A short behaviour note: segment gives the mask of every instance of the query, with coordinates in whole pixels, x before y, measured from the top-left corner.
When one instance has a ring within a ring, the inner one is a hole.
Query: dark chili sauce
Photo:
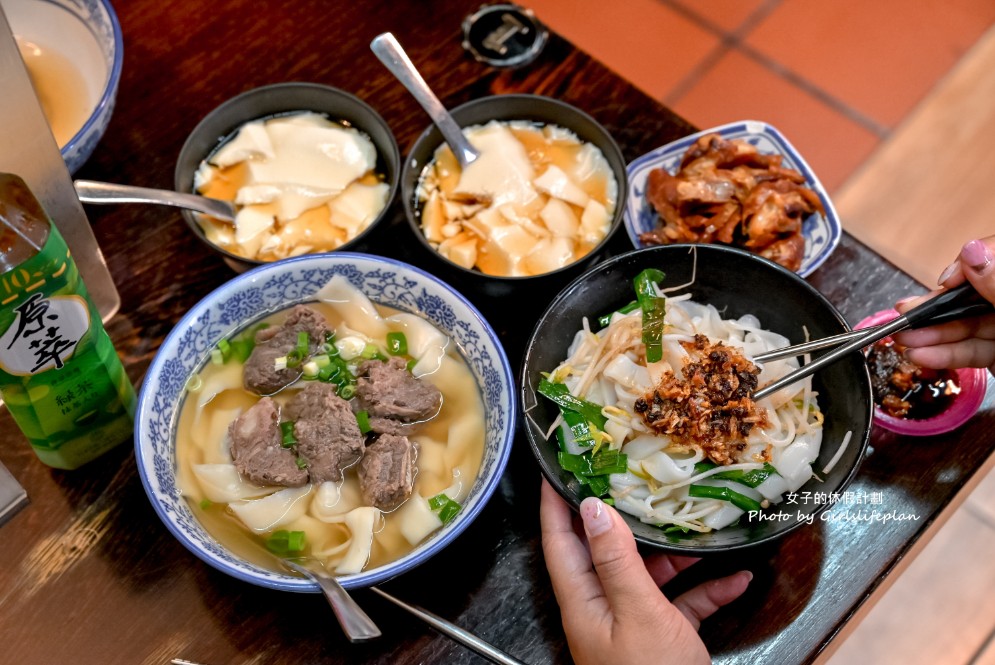
[[[906,349],[888,338],[874,344],[867,352],[867,361],[870,371],[875,403],[892,417],[922,420],[937,416],[949,407],[961,390],[957,373],[952,370],[937,370],[921,367],[905,359],[901,353]]]

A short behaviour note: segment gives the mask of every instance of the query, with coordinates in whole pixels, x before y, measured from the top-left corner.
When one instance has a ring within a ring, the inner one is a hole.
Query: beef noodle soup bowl
[[[144,381],[136,424],[136,452],[140,475],[152,505],[169,530],[191,551],[212,566],[245,581],[283,590],[318,591],[315,584],[287,571],[280,558],[299,560],[337,576],[346,588],[372,585],[411,569],[443,548],[475,518],[494,490],[509,456],[516,414],[509,364],[493,330],[467,301],[438,279],[403,263],[362,254],[338,253],[301,257],[258,268],[217,289],[194,307],[165,340]]]
[[[848,331],[846,321],[825,297],[797,275],[765,259],[737,249],[703,245],[673,245],[630,252],[604,262],[569,285],[542,315],[528,344],[522,370],[522,405],[528,437],[546,478],[575,507],[592,494],[612,499],[639,541],[675,553],[693,555],[744,548],[771,541],[815,521],[852,480],[869,438],[872,409],[869,377],[860,354],[855,354],[765,398],[753,401],[752,392],[791,371],[801,359],[752,363],[753,357],[770,350]]]

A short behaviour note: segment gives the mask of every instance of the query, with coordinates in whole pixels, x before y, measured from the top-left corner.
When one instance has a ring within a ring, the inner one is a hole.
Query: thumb
[[[961,251],[960,258],[965,276],[982,296],[990,302],[995,302],[995,261],[991,247],[987,244],[986,240],[973,240],[964,245]],[[990,240],[995,241],[995,237]]]
[[[663,597],[662,593],[654,582],[637,550],[635,540],[631,531],[617,512],[597,498],[587,498],[582,502],[580,510],[589,544],[592,562],[608,601],[617,620],[645,620],[654,606],[659,605]]]

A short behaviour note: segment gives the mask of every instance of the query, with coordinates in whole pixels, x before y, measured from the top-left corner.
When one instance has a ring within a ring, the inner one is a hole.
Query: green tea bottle
[[[134,390],[82,280],[67,245],[21,177],[0,173],[0,395],[41,461],[55,468],[74,469],[132,437],[135,402]]]

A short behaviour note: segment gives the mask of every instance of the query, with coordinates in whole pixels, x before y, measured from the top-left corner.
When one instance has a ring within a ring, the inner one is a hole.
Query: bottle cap
[[[463,46],[478,61],[494,67],[513,68],[525,65],[535,60],[542,50],[548,38],[548,31],[530,9],[507,3],[483,5],[477,12],[465,18],[463,25]]]

